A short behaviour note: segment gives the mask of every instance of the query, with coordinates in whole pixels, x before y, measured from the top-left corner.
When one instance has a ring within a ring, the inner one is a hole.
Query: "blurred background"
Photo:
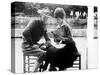
[[[55,25],[54,22],[54,20],[52,20],[53,17],[53,13],[55,8],[57,7],[61,7],[64,8],[64,9],[66,13],[66,21],[69,22],[72,28],[77,28],[75,29],[80,28],[78,29],[82,28],[86,28],[87,22],[87,15],[88,17],[87,12],[88,14],[87,8],[88,10],[87,6],[79,6],[69,5],[53,4],[36,3],[28,2],[15,2],[11,4],[11,15],[12,19],[11,23],[12,21],[11,25],[12,23],[12,28],[24,28],[27,24],[29,21],[31,17],[38,18],[39,16],[39,15],[38,11],[41,10],[48,12],[46,14],[51,16],[52,17],[51,19],[50,18],[48,22],[50,22],[47,24]]]

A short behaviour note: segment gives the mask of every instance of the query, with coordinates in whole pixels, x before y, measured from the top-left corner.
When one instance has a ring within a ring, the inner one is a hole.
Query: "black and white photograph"
[[[88,60],[89,62],[88,53],[88,46],[87,35],[88,15],[89,17],[88,10],[88,6],[80,5],[61,4],[47,3],[26,2],[20,2],[16,1],[11,3],[11,53],[11,63],[12,63],[11,67],[11,71],[14,73],[27,73],[42,72],[67,71],[86,70],[88,69],[88,64],[89,66]],[[97,30],[97,7],[94,7],[94,23],[95,29],[93,30]],[[97,39],[97,35],[93,38],[96,39]]]

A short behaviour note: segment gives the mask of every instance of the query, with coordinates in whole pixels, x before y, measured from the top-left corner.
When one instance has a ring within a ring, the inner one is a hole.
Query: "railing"
[[[72,33],[73,37],[86,37],[87,35],[87,30],[85,29],[72,29]],[[22,36],[23,29],[11,29],[11,37],[14,37],[19,38],[17,37],[21,38]]]

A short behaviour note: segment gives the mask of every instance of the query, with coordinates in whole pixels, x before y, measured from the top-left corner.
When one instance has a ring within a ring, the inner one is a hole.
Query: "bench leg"
[[[29,56],[27,56],[28,58],[28,73],[30,73],[30,61],[29,63],[30,59],[29,61]]]
[[[81,70],[81,54],[79,57],[79,70]]]
[[[24,54],[23,56],[23,65],[24,73],[26,73],[26,65],[25,62],[26,64],[25,60],[26,56]]]

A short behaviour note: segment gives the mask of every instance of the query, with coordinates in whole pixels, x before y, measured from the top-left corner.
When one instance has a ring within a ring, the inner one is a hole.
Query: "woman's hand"
[[[47,47],[51,46],[51,41],[49,40],[50,41],[46,41],[46,45]]]
[[[65,41],[67,39],[65,38],[60,36],[55,39]]]

